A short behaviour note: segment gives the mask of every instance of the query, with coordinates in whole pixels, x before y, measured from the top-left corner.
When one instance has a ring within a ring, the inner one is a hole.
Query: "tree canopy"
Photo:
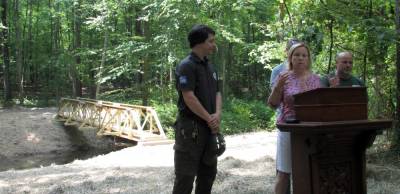
[[[304,41],[311,47],[313,59],[313,71],[322,75],[334,70],[334,55],[341,51],[351,51],[354,55],[354,73],[366,82],[369,94],[370,116],[374,118],[390,117],[398,120],[400,110],[399,105],[399,33],[399,1],[382,0],[225,0],[27,0],[1,0],[1,21],[0,25],[2,53],[0,62],[3,67],[0,72],[2,99],[6,102],[16,98],[20,104],[32,98],[46,99],[46,102],[65,96],[87,96],[95,98],[107,91],[123,90],[138,103],[151,104],[153,99],[164,102],[172,101],[176,96],[174,89],[174,68],[189,52],[186,36],[192,25],[202,23],[210,26],[217,31],[218,52],[211,59],[217,67],[222,81],[224,98],[232,97],[256,100],[264,100],[269,95],[268,82],[271,69],[285,59],[284,48],[286,41],[293,36]]]

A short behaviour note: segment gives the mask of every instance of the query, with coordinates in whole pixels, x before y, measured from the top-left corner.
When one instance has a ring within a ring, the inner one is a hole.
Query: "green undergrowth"
[[[275,124],[275,112],[264,104],[262,101],[233,98],[228,98],[223,102],[223,106],[221,128],[222,133],[227,134],[237,134],[241,133],[273,129]],[[161,99],[162,95],[157,91],[152,91],[148,106],[154,107],[162,124],[163,128],[167,131],[167,135],[171,138],[173,137],[173,129],[172,127],[176,119],[177,112],[176,99],[165,100],[167,99]],[[133,94],[126,90],[114,90],[102,94],[100,99],[109,101],[132,104],[141,105],[142,103],[137,97],[135,98]]]

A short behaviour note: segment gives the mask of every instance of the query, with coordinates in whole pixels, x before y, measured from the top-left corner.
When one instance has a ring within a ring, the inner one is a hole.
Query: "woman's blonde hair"
[[[300,42],[302,43],[299,43],[292,45],[288,52],[288,58],[289,66],[289,70],[293,70],[292,57],[293,54],[296,49],[302,47],[306,48],[308,56],[308,70],[311,70],[311,55],[309,47],[304,43]]]

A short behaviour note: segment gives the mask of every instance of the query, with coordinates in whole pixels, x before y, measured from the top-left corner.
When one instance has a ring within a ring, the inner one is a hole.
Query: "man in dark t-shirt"
[[[215,145],[211,141],[219,131],[221,108],[222,101],[218,85],[218,76],[216,70],[208,61],[207,56],[211,54],[216,50],[215,37],[215,32],[207,26],[203,25],[195,25],[191,30],[188,36],[189,43],[192,51],[176,68],[175,74],[176,80],[176,87],[179,97],[177,105],[179,113],[175,125],[174,165],[175,169],[175,177],[173,190],[173,194],[191,194],[194,180],[196,177],[195,194],[206,194],[211,193],[212,186],[216,176],[217,170],[217,156]]]
[[[345,51],[347,52],[341,52],[337,54],[336,59],[336,71],[333,73],[331,73],[321,79],[321,85],[324,87],[343,87],[347,86],[352,87],[356,87],[365,86],[364,82],[361,80],[352,75],[353,60],[352,53]]]

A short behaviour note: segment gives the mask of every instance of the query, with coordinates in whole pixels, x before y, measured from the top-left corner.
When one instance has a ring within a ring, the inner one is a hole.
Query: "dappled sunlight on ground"
[[[31,193],[58,193],[62,192],[71,193],[110,193],[114,192],[129,193],[170,193],[172,189],[172,185],[174,176],[173,171],[173,151],[172,144],[168,145],[142,146],[130,147],[104,155],[99,156],[86,160],[77,160],[72,163],[64,165],[54,165],[46,167],[28,170],[14,171],[13,170],[0,173],[0,180],[4,180],[0,186],[0,193],[21,193],[29,191]],[[276,140],[276,133],[260,132],[248,134],[226,137],[227,149],[223,156],[219,158],[219,171],[214,189],[214,193],[258,193],[267,193],[272,192],[272,186],[274,178],[274,162],[273,158],[267,155],[268,149],[275,149],[273,145]],[[272,148],[268,147],[272,144]],[[269,183],[265,182],[269,179]]]
[[[26,139],[27,141],[35,143],[39,143],[40,141],[40,140],[37,136],[36,138],[36,134],[32,133],[28,133]]]

